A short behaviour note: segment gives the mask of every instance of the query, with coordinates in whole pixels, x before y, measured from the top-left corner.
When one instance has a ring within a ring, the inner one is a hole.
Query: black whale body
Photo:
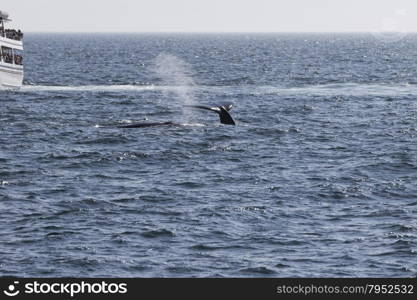
[[[118,128],[142,128],[160,126],[166,126],[179,125],[176,123],[172,122],[168,121],[170,122],[162,122],[144,123],[139,123],[126,125],[118,126]]]

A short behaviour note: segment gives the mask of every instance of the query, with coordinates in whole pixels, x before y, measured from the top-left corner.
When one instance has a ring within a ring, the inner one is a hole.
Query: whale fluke
[[[232,109],[233,105],[232,104],[229,104],[220,106],[216,107],[212,107],[199,105],[187,105],[187,107],[209,110],[218,113],[220,118],[220,122],[223,124],[231,125],[235,125],[235,122],[231,116],[228,111]]]

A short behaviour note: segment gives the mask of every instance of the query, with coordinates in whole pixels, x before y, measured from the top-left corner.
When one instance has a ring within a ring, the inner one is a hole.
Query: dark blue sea
[[[29,34],[25,35],[25,81],[20,91],[0,91],[0,276],[82,277],[416,277],[417,270],[417,34],[393,37],[373,34],[200,34],[86,34]],[[221,125],[215,112],[192,109],[185,105],[220,105],[229,103],[235,105],[230,112],[237,126]],[[135,123],[173,121],[175,125],[130,129],[117,127]]]

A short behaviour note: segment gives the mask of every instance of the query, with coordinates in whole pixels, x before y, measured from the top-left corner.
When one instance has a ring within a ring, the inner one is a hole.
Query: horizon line
[[[417,31],[25,31],[25,33],[46,33],[59,34],[63,33],[78,34],[308,34],[306,33],[315,34],[377,34],[417,34]]]

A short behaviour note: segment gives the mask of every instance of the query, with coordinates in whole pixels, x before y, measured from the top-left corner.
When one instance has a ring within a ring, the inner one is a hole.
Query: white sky
[[[26,32],[348,32],[371,31],[417,31],[417,0],[145,0],[1,0],[0,9],[9,12],[15,26]]]

